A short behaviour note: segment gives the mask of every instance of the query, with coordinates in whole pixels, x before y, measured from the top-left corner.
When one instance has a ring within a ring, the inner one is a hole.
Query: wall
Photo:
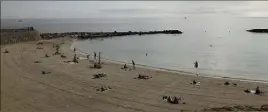
[[[8,44],[12,44],[20,42],[34,41],[39,40],[41,39],[40,35],[38,31],[33,29],[1,29],[1,45]]]

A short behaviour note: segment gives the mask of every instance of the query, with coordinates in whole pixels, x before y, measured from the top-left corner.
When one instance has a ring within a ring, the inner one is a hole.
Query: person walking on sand
[[[76,48],[74,48],[74,53],[76,50]]]
[[[135,63],[132,59],[133,70],[135,70]]]
[[[198,64],[197,60],[194,64],[194,67],[197,68],[198,68]]]

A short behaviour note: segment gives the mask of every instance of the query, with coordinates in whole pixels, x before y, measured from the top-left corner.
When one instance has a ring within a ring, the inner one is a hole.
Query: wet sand
[[[52,55],[55,51],[52,44],[61,43],[62,39],[55,39],[51,40],[42,40],[44,49],[36,49],[38,42],[28,42],[4,46],[1,46],[1,112],[90,112],[88,111],[97,112],[160,112],[177,112],[181,110],[188,111],[199,111],[205,108],[216,107],[239,105],[250,105],[258,107],[264,104],[268,104],[268,83],[249,82],[225,79],[210,78],[199,76],[188,75],[184,73],[176,73],[136,67],[136,70],[125,71],[120,69],[124,65],[105,61],[102,69],[89,68],[94,65],[86,60],[79,60],[79,64],[74,64],[64,63],[65,60],[72,60],[74,52],[70,50],[72,39],[66,39],[65,44],[61,45],[60,52],[68,57],[64,60],[58,55]],[[170,104],[162,100],[162,95],[180,96],[185,104]],[[255,89],[258,85],[264,93],[263,95],[245,94],[244,89]],[[153,77],[150,80],[144,80],[134,79],[140,73]],[[112,89],[103,92],[95,91],[103,85],[109,85]],[[92,79],[95,73],[106,73],[108,77],[104,77],[97,79]],[[199,86],[190,84],[193,79],[201,83]],[[226,80],[232,84],[228,86],[223,85]],[[6,47],[11,53],[2,53]],[[52,72],[49,74],[42,74],[42,70]],[[50,57],[44,58],[46,52]],[[41,63],[34,63],[34,61],[41,61]],[[236,82],[237,86],[231,85]],[[78,56],[87,57],[80,54]]]

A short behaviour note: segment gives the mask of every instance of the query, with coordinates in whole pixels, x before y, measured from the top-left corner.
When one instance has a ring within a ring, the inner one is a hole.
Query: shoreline
[[[141,67],[145,69],[157,70],[162,71],[173,73],[176,73],[186,75],[196,76],[197,73],[191,72],[183,71],[172,69],[158,67],[146,65],[140,64],[136,64],[137,67]],[[268,80],[259,80],[249,79],[239,78],[229,77],[215,76],[204,74],[200,74],[200,72],[198,77],[210,78],[221,79],[235,80],[239,81],[252,82],[264,83],[268,83]],[[70,48],[70,50],[73,50],[75,47],[79,54],[80,54],[85,56],[89,54],[85,52],[75,46],[76,44],[77,39],[73,39]],[[124,64],[131,65],[131,63],[127,63],[122,61],[110,59],[102,56],[101,59],[104,59],[104,61],[113,62],[111,63],[123,65]],[[91,53],[90,56],[92,56]]]

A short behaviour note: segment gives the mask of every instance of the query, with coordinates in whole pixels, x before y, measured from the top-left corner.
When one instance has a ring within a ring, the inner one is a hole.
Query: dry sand
[[[136,70],[126,71],[120,69],[123,65],[113,63],[105,61],[102,69],[96,69],[90,68],[93,64],[89,64],[87,60],[79,60],[79,64],[67,64],[62,62],[65,60],[72,60],[74,52],[69,49],[73,40],[69,39],[65,40],[65,44],[61,45],[60,52],[63,52],[68,58],[63,60],[59,55],[52,56],[56,49],[51,46],[56,43],[61,43],[61,40],[53,39],[55,40],[43,40],[44,44],[44,49],[36,49],[36,42],[29,42],[10,45],[5,46],[1,46],[1,112],[98,112],[102,111],[109,112],[167,112],[177,112],[182,110],[187,111],[199,111],[204,108],[239,105],[250,105],[258,107],[264,104],[268,104],[268,84],[238,81],[226,79],[207,78],[199,76],[194,76],[181,73],[174,73],[137,67]],[[162,95],[180,96],[185,104],[170,104],[162,100]],[[259,85],[261,90],[266,92],[262,95],[247,94],[242,90],[249,89],[254,89]],[[139,73],[145,74],[153,77],[150,80],[144,80],[134,79]],[[92,79],[94,73],[106,73],[108,76],[98,79]],[[103,92],[95,91],[103,85],[109,85],[112,89]],[[232,83],[236,83],[237,87],[232,85],[228,86],[222,84],[228,80]],[[198,86],[190,84],[193,79],[202,83]],[[41,70],[51,72],[51,74],[41,74]],[[4,54],[3,52],[6,47],[11,52]],[[45,53],[49,54],[50,58],[44,58]],[[41,61],[41,63],[34,63],[34,61]]]

